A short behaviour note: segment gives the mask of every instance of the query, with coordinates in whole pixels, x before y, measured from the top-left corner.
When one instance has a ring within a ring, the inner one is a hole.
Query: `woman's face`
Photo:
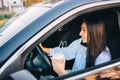
[[[82,42],[85,43],[87,43],[87,26],[85,22],[83,22],[81,26],[81,30],[79,34],[82,38]]]

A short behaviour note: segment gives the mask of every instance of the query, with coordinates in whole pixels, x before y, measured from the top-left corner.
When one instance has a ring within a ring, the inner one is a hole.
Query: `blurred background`
[[[37,4],[35,3],[46,1],[44,0],[0,0],[0,25],[4,24],[6,21],[14,15],[20,12],[24,9],[30,6],[30,5]]]

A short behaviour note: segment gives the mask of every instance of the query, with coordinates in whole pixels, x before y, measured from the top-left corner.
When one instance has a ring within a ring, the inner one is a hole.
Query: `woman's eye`
[[[83,31],[86,31],[84,28]]]

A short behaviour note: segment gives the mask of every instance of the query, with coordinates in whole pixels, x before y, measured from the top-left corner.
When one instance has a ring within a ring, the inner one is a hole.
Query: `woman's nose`
[[[80,31],[79,36],[82,36],[82,31]]]

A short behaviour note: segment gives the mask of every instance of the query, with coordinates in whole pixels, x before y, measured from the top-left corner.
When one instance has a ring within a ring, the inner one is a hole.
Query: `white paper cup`
[[[57,62],[62,63],[63,61],[64,55],[61,53],[57,53],[53,55],[52,58],[56,60]]]

